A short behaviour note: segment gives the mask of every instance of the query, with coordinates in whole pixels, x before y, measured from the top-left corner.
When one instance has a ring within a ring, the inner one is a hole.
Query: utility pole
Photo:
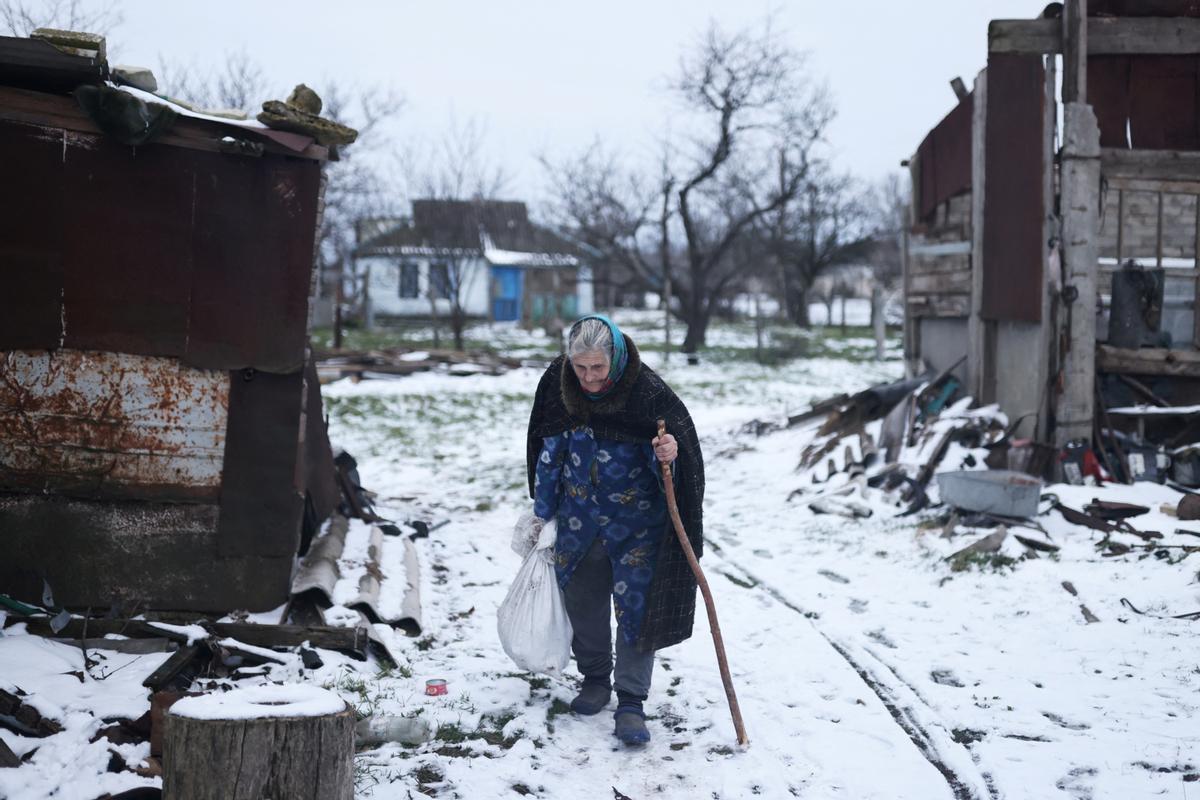
[[[1087,0],[1068,0],[1064,5],[1063,26],[1064,80],[1063,84],[1064,126],[1061,166],[1062,249],[1067,281],[1061,292],[1066,311],[1067,345],[1062,367],[1062,391],[1057,401],[1055,444],[1060,447],[1073,440],[1091,441],[1095,411],[1095,358],[1100,166],[1099,130],[1094,112],[1086,100],[1087,30]]]

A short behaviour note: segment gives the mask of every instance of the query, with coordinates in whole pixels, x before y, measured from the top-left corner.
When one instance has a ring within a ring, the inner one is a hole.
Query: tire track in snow
[[[943,754],[961,749],[973,764],[969,751],[945,735],[944,726],[933,727],[929,721],[937,715],[907,682],[903,681],[884,661],[866,649],[835,639],[814,622],[817,615],[798,606],[781,591],[758,577],[728,555],[718,542],[706,538],[706,546],[728,564],[755,583],[748,588],[761,590],[788,609],[804,617],[830,646],[853,670],[885,707],[897,725],[901,728],[924,758],[942,775],[956,800],[995,800],[998,796],[986,776],[981,774],[965,775],[963,768],[951,765]],[[869,668],[868,659],[873,660],[896,680],[888,679],[882,670]],[[718,569],[726,577],[745,587],[747,582]],[[940,729],[940,735],[933,732]]]

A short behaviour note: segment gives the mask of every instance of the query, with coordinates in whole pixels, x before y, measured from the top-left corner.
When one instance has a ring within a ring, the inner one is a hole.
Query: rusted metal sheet
[[[303,369],[309,289],[314,255],[320,163],[269,155],[256,159],[153,144],[135,148],[121,146],[102,136],[47,126],[0,121],[0,146],[6,154],[3,178],[5,197],[18,198],[0,217],[0,265],[6,268],[6,291],[0,294],[0,348],[57,347],[179,357],[203,369],[253,369],[281,373]]]
[[[220,497],[220,518],[218,532],[218,551],[221,556],[294,556],[298,549],[303,498],[302,478],[298,477],[302,427],[303,372],[277,375],[247,370],[233,373],[231,377],[224,474]]]
[[[1087,63],[1087,87],[1088,101],[1093,107],[1100,131],[1101,146],[1108,148],[1128,148],[1127,130],[1130,111],[1129,82],[1129,56],[1089,56]]]
[[[281,162],[267,170],[259,161],[214,157],[218,162],[197,180],[195,237],[193,243],[197,278],[192,288],[187,361],[198,366],[229,368],[252,366],[259,370],[280,373],[299,371],[303,367],[307,333],[307,314],[314,245],[320,165],[309,161]]]
[[[337,506],[340,496],[336,480],[336,471],[326,425],[319,380],[314,359],[310,356],[305,371],[305,418],[303,448],[304,487],[311,503],[315,522],[319,524],[329,517]]]
[[[64,148],[64,219],[56,220],[58,226],[69,225],[70,235],[60,236],[65,277],[62,320],[65,347],[158,356],[184,356],[188,325],[188,304],[193,278],[190,236],[193,201],[193,153],[165,147],[137,147],[137,155],[105,138],[94,147]]]
[[[1196,150],[1200,145],[1200,120],[1197,113],[1198,71],[1200,60],[1193,56],[1136,56],[1130,58],[1129,96],[1130,100],[1130,137],[1132,147],[1138,149],[1159,149]]]
[[[942,120],[929,133],[918,148],[917,156],[920,170],[919,217],[924,220],[928,220],[940,204],[958,193],[969,190],[971,186],[971,135],[973,100],[973,94],[967,96]]]
[[[1088,101],[1095,109],[1101,133],[1101,147],[1152,149],[1200,150],[1200,57],[1182,55],[1162,56],[1140,55],[1136,56],[1093,56],[1088,58]]]
[[[1043,201],[1044,141],[1044,71],[1040,55],[989,54],[985,152],[982,315],[985,319],[1040,322],[1043,296],[1044,214]]]
[[[48,490],[74,496],[194,501],[214,501],[218,496],[221,482],[229,401],[229,373],[197,370],[181,365],[177,360],[101,352],[62,350],[0,352],[0,489]]]
[[[119,603],[127,609],[184,609],[226,613],[235,609],[263,611],[278,607],[287,600],[294,560],[292,555],[274,558],[249,557],[225,559],[218,556],[215,535],[218,512],[216,505],[200,503],[164,503],[124,500],[99,501],[39,495],[8,495],[0,492],[0,530],[3,534],[4,557],[0,559],[0,584],[6,593],[29,602],[40,602],[44,577],[49,583],[59,604],[73,608],[101,608]]]
[[[61,178],[62,137],[56,142],[50,129],[0,124],[0,152],[7,154],[0,170],[6,201],[0,217],[0,273],[3,277],[3,288],[0,292],[0,350],[57,347],[60,342],[60,303],[62,292],[61,260],[53,243],[59,237],[51,229],[51,223],[62,218],[61,193],[54,188]],[[44,191],[14,191],[11,187],[34,187],[47,184]]]

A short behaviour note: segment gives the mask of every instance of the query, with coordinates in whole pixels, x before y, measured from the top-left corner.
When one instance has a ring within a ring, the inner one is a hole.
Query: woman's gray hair
[[[569,334],[567,346],[567,355],[569,359],[573,359],[577,356],[592,352],[601,352],[611,361],[613,346],[612,334],[609,328],[601,319],[585,319],[572,328]]]

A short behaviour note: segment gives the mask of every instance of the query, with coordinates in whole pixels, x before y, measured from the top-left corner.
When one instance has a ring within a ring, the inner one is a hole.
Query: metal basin
[[[939,490],[942,501],[957,508],[968,511],[989,513],[1001,516],[1024,518],[1036,516],[1042,483],[1038,478],[1023,473],[1005,470],[988,470],[984,471],[962,471],[944,472],[937,475]]]

